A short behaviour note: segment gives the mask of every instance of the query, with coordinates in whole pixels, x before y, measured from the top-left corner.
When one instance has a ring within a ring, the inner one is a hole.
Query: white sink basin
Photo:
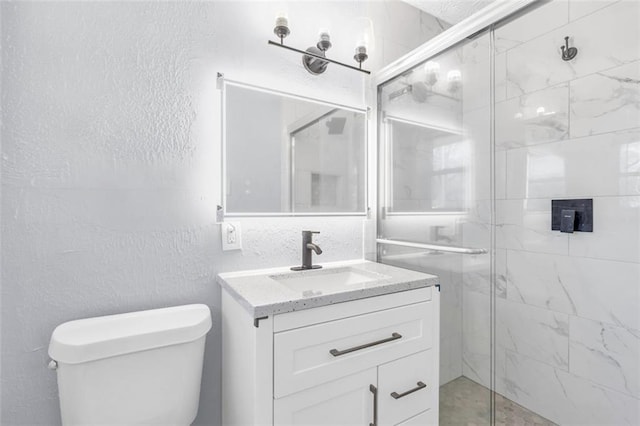
[[[268,277],[294,291],[302,293],[306,296],[311,296],[330,293],[357,288],[366,288],[367,284],[371,284],[391,277],[385,275],[361,270],[350,267],[344,267],[340,268],[311,270],[274,275]]]

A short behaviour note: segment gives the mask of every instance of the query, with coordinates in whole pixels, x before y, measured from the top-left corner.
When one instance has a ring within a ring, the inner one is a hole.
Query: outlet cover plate
[[[242,250],[242,239],[241,226],[239,222],[221,222],[221,233],[222,249],[223,251],[238,250]]]

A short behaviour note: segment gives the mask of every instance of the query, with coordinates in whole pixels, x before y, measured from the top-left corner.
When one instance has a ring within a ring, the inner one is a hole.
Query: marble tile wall
[[[515,97],[596,73],[638,60],[638,49],[637,43],[640,33],[638,22],[638,2],[627,0],[610,1],[602,9],[569,22],[554,30],[531,39],[507,51],[507,98]],[[528,25],[537,25],[541,22],[556,18],[557,12],[554,8],[555,0],[536,9],[539,17],[534,24],[513,21],[496,30],[496,38],[511,28],[521,32]],[[565,36],[570,36],[570,45],[575,45],[579,50],[578,56],[570,62],[558,61]],[[570,10],[576,5],[590,0],[570,0],[567,5]]]
[[[553,0],[495,30],[497,70],[504,66],[507,72],[496,72],[495,138],[496,148],[496,245],[499,255],[495,260],[505,277],[496,304],[497,390],[505,396],[559,424],[640,425],[640,48],[639,35],[640,1]],[[559,198],[594,198],[594,233],[565,234],[550,230],[550,200]],[[576,58],[568,63],[560,59],[560,48],[566,35],[579,50]],[[480,355],[463,333],[464,367]],[[470,309],[462,324],[474,323],[474,308]],[[464,375],[481,376],[470,364]],[[468,307],[474,299],[463,293],[463,306]]]
[[[505,381],[498,384],[498,391],[519,404],[561,425],[638,425],[638,399],[583,377],[552,366],[516,352],[506,350],[504,356]]]

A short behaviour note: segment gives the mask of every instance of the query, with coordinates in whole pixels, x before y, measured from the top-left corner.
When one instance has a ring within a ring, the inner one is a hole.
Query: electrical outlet
[[[223,251],[236,250],[242,249],[241,226],[239,222],[223,222],[221,225],[221,233],[222,247]]]

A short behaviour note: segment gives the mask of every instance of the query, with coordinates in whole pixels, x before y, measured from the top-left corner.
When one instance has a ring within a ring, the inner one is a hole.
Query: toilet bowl
[[[198,409],[206,334],[211,328],[210,309],[205,305],[196,304],[71,321],[60,325],[52,333],[48,354],[52,359],[50,367],[56,369],[62,421],[63,425],[188,425],[195,419]]]

